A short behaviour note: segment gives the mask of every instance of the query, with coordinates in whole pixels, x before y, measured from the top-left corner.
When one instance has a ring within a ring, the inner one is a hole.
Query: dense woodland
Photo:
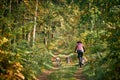
[[[76,41],[80,40],[84,43],[86,50],[85,55],[88,61],[84,69],[85,73],[87,76],[87,80],[119,80],[120,78],[119,73],[120,75],[120,0],[0,0],[0,80],[35,80],[40,73],[41,73],[42,69],[49,69],[50,64],[52,66],[51,58],[56,54],[67,55],[73,54]],[[57,78],[53,80],[58,80]],[[61,80],[63,79],[58,78]],[[68,79],[71,80],[73,79]]]

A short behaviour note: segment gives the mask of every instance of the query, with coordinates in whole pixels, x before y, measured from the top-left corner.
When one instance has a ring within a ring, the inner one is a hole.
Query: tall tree
[[[38,5],[38,0],[36,0],[36,4],[34,5],[36,5],[35,10],[34,23],[33,36],[33,46],[34,46],[36,35],[36,31],[37,21],[37,17]]]

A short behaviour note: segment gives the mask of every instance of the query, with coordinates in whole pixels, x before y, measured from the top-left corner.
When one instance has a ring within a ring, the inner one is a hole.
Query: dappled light
[[[120,80],[120,34],[120,0],[0,0],[0,80]],[[78,52],[78,43],[76,48],[76,41],[81,43],[79,47],[80,48],[82,47],[81,52]],[[83,53],[83,57],[78,55],[78,53]]]

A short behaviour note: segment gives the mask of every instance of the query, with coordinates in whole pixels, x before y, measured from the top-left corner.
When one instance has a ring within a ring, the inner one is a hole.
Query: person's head
[[[81,41],[77,41],[77,43],[83,43]]]

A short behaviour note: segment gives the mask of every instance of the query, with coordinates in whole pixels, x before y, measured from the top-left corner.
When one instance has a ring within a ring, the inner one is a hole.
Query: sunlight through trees
[[[0,0],[0,80],[31,80],[36,79],[43,69],[49,69],[54,66],[52,63],[51,59],[59,55],[68,55],[73,54],[76,41],[81,40],[85,44],[86,50],[85,57],[89,60],[84,68],[84,72],[87,76],[87,80],[119,80],[120,78],[119,73],[120,75],[120,63],[119,65],[120,59],[120,22],[120,0]],[[64,58],[60,56],[62,58],[63,64],[65,63]],[[74,55],[72,58],[76,60]],[[58,76],[57,78],[61,79]],[[56,74],[52,74],[51,76]],[[45,65],[50,65],[48,66]]]

